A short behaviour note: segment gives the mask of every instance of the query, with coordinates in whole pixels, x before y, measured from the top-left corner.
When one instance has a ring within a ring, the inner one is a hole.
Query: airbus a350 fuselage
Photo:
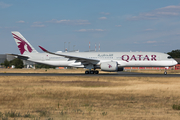
[[[58,53],[67,55],[83,57],[83,58],[87,58],[99,60],[100,61],[96,63],[95,66],[98,66],[102,64],[100,63],[116,61],[119,65],[121,67],[164,67],[173,66],[177,64],[177,62],[172,58],[168,55],[164,53],[154,52],[58,52]],[[63,67],[68,67],[66,66],[75,67],[86,67],[80,62],[76,62],[76,60],[71,60],[71,59],[59,56],[46,53],[27,53],[27,54],[23,56],[27,56],[29,58],[26,60],[32,61],[37,63],[41,63],[54,66]]]
[[[155,52],[56,52],[54,53],[47,50],[40,46],[39,47],[46,53],[38,53],[24,37],[18,32],[12,32],[13,36],[18,47],[20,51],[21,55],[13,54],[19,58],[37,63],[45,64],[54,66],[63,67],[68,67],[66,66],[75,67],[80,67],[85,68],[90,70],[85,72],[87,74],[91,73],[92,74],[96,74],[100,73],[95,69],[100,69],[103,71],[110,71],[108,72],[117,71],[123,71],[123,67],[167,67],[176,65],[177,63],[172,57],[167,54],[163,53]]]

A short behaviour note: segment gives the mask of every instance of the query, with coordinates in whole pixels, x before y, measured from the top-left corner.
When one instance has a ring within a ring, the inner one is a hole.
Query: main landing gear
[[[99,74],[99,71],[95,70],[87,70],[86,69],[85,74]]]

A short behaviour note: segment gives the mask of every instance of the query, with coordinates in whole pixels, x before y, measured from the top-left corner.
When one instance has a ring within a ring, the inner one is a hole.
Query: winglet
[[[44,48],[40,46],[39,47],[45,52],[46,52],[48,51]]]

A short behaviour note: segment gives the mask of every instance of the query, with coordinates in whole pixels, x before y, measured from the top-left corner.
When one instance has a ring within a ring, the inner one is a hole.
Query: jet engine
[[[102,62],[100,66],[102,71],[116,72],[117,71],[123,71],[123,67],[118,67],[118,63],[116,62],[104,62],[103,64]]]

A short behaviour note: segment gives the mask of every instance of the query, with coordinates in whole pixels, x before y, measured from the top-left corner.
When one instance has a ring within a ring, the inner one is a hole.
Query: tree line
[[[166,53],[168,54],[173,58],[180,58],[180,49],[176,49],[178,50],[171,50],[173,51]]]
[[[7,59],[4,61],[5,62],[0,64],[7,68],[11,68],[13,64],[15,67],[16,68],[23,68],[24,66],[23,61],[21,59],[17,58],[14,59],[10,61],[7,60]],[[55,69],[55,67],[53,66],[42,64],[37,64],[36,63],[35,68],[44,68],[48,69],[51,68]]]
[[[21,59],[16,58],[14,59],[10,61],[9,61],[6,59],[3,64],[2,62],[1,65],[5,66],[6,68],[10,68],[13,64],[15,67],[16,68],[23,68],[24,67],[23,62]]]

